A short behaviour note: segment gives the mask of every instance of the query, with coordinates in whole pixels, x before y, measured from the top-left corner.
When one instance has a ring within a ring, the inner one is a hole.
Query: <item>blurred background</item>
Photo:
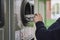
[[[35,33],[36,28],[34,23],[33,20],[34,14],[39,13],[42,15],[43,19],[43,21],[47,29],[50,27],[48,26],[51,26],[60,16],[60,1],[58,0],[0,0],[0,40],[36,40]]]

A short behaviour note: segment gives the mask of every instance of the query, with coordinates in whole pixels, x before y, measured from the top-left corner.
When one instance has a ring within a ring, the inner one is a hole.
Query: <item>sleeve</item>
[[[35,32],[36,38],[38,40],[51,40],[52,37],[50,36],[52,35],[51,32],[47,31],[43,23],[43,22],[40,21],[36,23],[36,34]]]

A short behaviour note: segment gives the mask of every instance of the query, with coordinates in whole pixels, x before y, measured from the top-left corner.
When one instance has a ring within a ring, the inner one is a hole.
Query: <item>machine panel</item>
[[[0,28],[4,26],[4,0],[0,0]]]

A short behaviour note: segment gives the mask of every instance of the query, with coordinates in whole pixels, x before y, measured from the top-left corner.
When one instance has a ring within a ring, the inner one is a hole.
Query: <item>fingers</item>
[[[41,15],[39,14],[35,14],[35,16]]]
[[[41,16],[41,14],[35,14],[35,16]]]
[[[39,14],[35,14],[34,16],[34,20],[35,22],[42,21],[42,16]]]
[[[34,17],[38,17],[36,16],[41,17],[42,17],[41,14],[35,14]]]

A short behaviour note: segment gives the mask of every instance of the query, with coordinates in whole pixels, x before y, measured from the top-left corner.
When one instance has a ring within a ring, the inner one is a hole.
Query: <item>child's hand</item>
[[[34,19],[35,24],[36,22],[41,21],[43,20],[41,15],[39,14],[35,14]]]

